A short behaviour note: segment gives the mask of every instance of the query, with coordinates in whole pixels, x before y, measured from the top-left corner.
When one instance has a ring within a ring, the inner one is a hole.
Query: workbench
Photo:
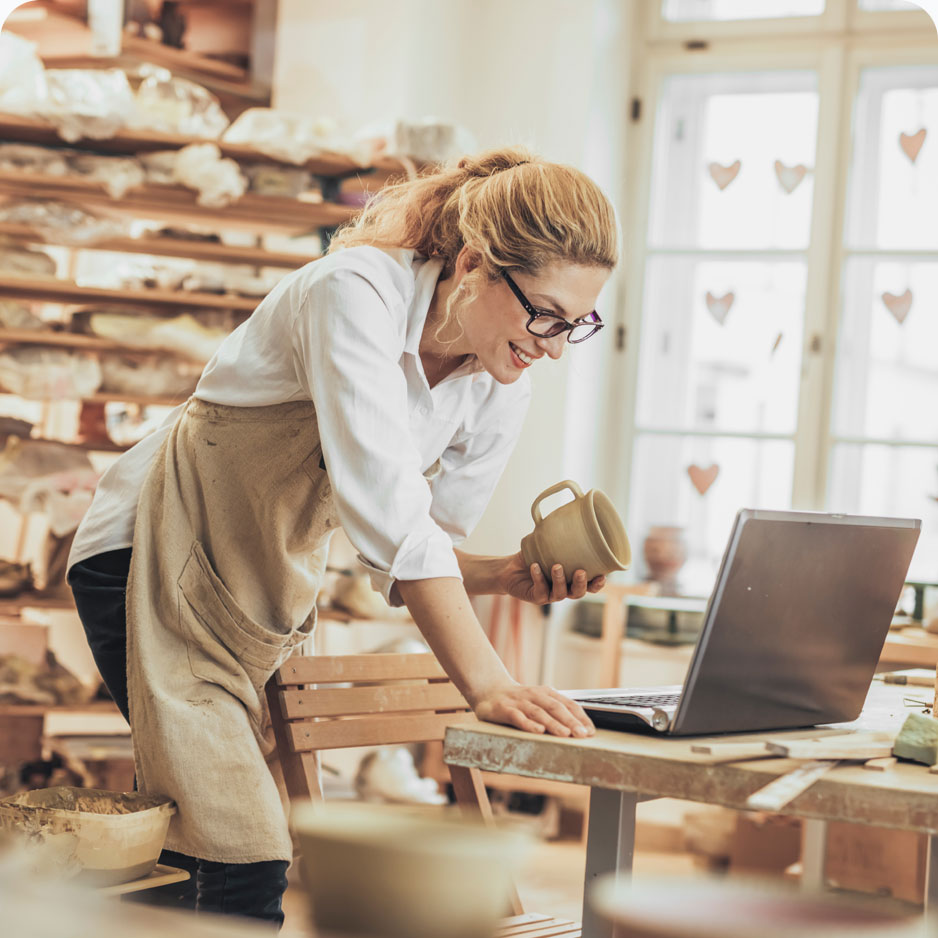
[[[650,798],[669,797],[745,810],[748,796],[801,764],[797,759],[773,758],[715,764],[711,755],[693,752],[691,746],[708,742],[755,741],[768,737],[775,739],[817,738],[826,734],[867,731],[897,732],[917,700],[932,702],[930,689],[874,683],[860,718],[853,723],[799,730],[709,737],[671,737],[648,733],[599,730],[587,740],[541,736],[494,724],[466,719],[447,728],[443,757],[447,764],[591,786],[582,938],[608,938],[611,934],[590,909],[587,898],[592,881],[606,873],[630,874],[634,844],[636,803]],[[900,762],[885,771],[871,772],[858,763],[842,763],[789,803],[782,813],[807,819],[803,882],[816,886],[823,882],[824,833],[827,821],[846,821],[929,834],[926,903],[938,903],[938,780],[924,765]]]

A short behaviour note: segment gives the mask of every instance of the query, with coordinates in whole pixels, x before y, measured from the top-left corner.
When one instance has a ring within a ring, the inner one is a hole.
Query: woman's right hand
[[[513,683],[488,690],[473,703],[474,714],[481,720],[510,725],[529,732],[567,737],[573,736],[581,738],[593,735],[595,728],[579,704],[549,686],[528,686]]]

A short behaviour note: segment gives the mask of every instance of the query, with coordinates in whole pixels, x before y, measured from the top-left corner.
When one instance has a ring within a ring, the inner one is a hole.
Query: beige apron
[[[172,797],[178,805],[165,846],[170,849],[211,861],[239,863],[292,858],[292,846],[278,789],[266,760],[274,753],[264,693],[265,682],[315,626],[315,600],[325,568],[328,540],[337,523],[330,483],[323,468],[315,408],[307,401],[252,408],[222,406],[192,398],[156,456],[140,495],[127,596],[129,699],[139,789]]]

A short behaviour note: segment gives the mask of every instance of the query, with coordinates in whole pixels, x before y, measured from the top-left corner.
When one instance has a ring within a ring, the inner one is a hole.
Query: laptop
[[[597,726],[618,729],[648,728],[674,736],[793,728],[852,721],[860,715],[902,589],[921,528],[920,520],[802,512],[742,509],[736,517],[683,686],[564,691],[580,703]]]

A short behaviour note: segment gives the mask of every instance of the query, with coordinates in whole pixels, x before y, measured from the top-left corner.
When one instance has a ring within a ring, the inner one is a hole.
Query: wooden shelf
[[[406,171],[404,164],[393,158],[382,158],[367,166],[363,166],[344,154],[327,153],[307,161],[300,167],[269,156],[248,146],[228,143],[218,140],[190,137],[147,130],[124,130],[109,139],[82,139],[74,143],[66,143],[58,134],[54,127],[42,120],[0,113],[0,140],[21,142],[50,147],[87,150],[105,154],[123,155],[179,149],[194,143],[215,143],[223,155],[242,163],[264,163],[293,168],[302,168],[318,176],[337,177],[359,174],[367,175],[376,185],[384,183],[389,177],[404,175]]]
[[[33,592],[26,592],[10,598],[0,598],[0,615],[16,615],[24,608],[74,609],[74,602],[70,596],[46,596],[41,593]]]
[[[106,251],[182,258],[215,263],[248,264],[255,267],[275,267],[296,269],[321,256],[296,253],[268,251],[258,247],[234,246],[216,242],[156,235],[133,238],[112,238],[90,243],[77,244],[66,239],[56,239],[51,233],[39,232],[29,226],[0,222],[0,235],[11,237],[27,243],[64,246],[72,250],[85,250]]]
[[[117,706],[111,701],[103,700],[99,701],[95,700],[85,704],[67,705],[11,704],[0,704],[0,717],[9,716],[44,716],[51,713],[69,713],[120,714]]]
[[[165,349],[134,346],[127,345],[108,339],[68,332],[53,332],[22,330],[0,330],[0,345],[24,344],[76,349],[88,351],[102,351],[115,352],[131,356],[151,356],[156,354],[164,356],[183,358],[186,356]],[[108,397],[115,400],[124,398]],[[202,359],[191,359],[198,362]]]
[[[153,395],[143,395],[118,392],[99,391],[94,394],[85,396],[82,400],[93,403],[102,403],[115,402],[148,406],[176,407],[188,399],[188,395],[176,397],[164,397]]]
[[[338,226],[354,217],[358,211],[356,207],[327,202],[307,202],[284,197],[273,197],[247,193],[225,207],[210,207],[198,205],[196,192],[181,186],[150,184],[132,188],[118,199],[110,196],[102,182],[80,176],[56,176],[22,171],[0,170],[0,192],[17,197],[72,201],[111,209],[143,219],[177,221],[200,226],[263,232],[310,232],[322,227]]]
[[[100,303],[139,307],[151,307],[157,312],[200,310],[232,310],[237,312],[252,313],[263,297],[249,297],[236,294],[217,294],[192,291],[153,289],[112,289],[97,287],[83,287],[69,281],[6,275],[0,281],[0,297],[70,304],[93,304]]]

